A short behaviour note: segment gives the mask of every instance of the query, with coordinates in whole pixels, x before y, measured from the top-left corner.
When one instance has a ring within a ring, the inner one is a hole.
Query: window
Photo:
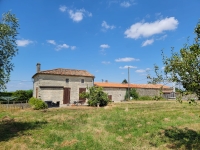
[[[66,83],[69,83],[69,79],[66,79]]]
[[[84,83],[84,79],[81,79],[81,83]]]

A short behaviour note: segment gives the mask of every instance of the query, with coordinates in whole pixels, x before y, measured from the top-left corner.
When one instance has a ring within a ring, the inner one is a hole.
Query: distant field
[[[196,150],[200,149],[200,104],[196,105],[190,105],[187,103],[180,104],[173,101],[137,101],[130,103],[120,103],[112,104],[103,108],[76,106],[65,108],[48,109],[47,111],[36,111],[29,109],[4,109],[0,108],[0,150],[7,150],[32,150],[86,150],[129,150],[133,149],[135,150],[174,149],[189,150],[193,149]]]

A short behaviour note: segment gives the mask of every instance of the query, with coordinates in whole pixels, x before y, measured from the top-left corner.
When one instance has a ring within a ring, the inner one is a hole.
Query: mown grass
[[[200,149],[200,105],[190,105],[187,103],[180,104],[173,101],[143,101],[145,102],[136,101],[131,103],[118,103],[102,108],[80,107],[82,106],[54,109],[49,109],[46,111],[39,111],[27,109],[23,110],[17,109],[0,109],[0,149],[4,149],[8,150],[13,149],[19,149],[56,150],[73,150],[77,149],[98,150],[107,150],[111,149],[115,150],[148,149]]]

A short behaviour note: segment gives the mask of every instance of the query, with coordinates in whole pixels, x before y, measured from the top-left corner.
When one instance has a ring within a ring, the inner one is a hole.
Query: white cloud
[[[126,58],[119,58],[114,60],[117,62],[128,62],[135,61],[139,61],[139,59],[137,59],[129,57],[124,57]]]
[[[70,9],[69,11],[68,9],[69,16],[70,14],[70,17],[73,21],[78,22],[82,21],[85,16],[87,16],[92,17],[92,13],[89,12],[84,9],[74,10]]]
[[[125,1],[119,4],[123,7],[130,7],[132,5],[130,3],[126,1],[125,3]]]
[[[24,40],[16,40],[16,42],[17,46],[21,47],[25,47],[34,42],[30,40],[26,40],[22,39]]]
[[[62,49],[68,49],[70,46],[66,44],[61,44],[63,45],[57,45],[56,50],[58,51]]]
[[[103,21],[102,24],[101,24],[104,29],[114,29],[116,27],[113,25],[108,25],[106,21]]]
[[[120,6],[127,8],[137,3],[134,2],[134,0],[127,0],[122,2],[121,1]]]
[[[75,50],[76,48],[76,46],[71,46],[71,50]]]
[[[78,11],[77,12],[73,12],[73,10],[70,10],[69,13],[70,17],[73,21],[78,22],[82,20],[83,18],[83,13]]]
[[[134,66],[127,66],[127,65],[123,67],[119,66],[121,67],[118,68],[123,69],[131,68],[134,69],[138,67]]]
[[[99,46],[101,47],[100,48],[104,49],[109,48],[111,47],[107,44],[103,44]]]
[[[147,40],[142,43],[142,47],[149,45],[151,45],[154,41],[154,39],[149,39],[151,40]]]
[[[67,7],[63,5],[64,6],[60,6],[59,9],[61,12],[65,12],[67,8]]]
[[[55,45],[55,50],[58,51],[62,49],[66,49],[70,48],[71,50],[75,50],[76,48],[76,46],[71,46],[64,43],[65,44],[56,44],[56,41],[54,40],[47,40],[46,42],[50,44]]]
[[[102,64],[110,64],[110,62],[108,61],[102,61]]]
[[[163,40],[168,36],[166,34],[156,39],[157,40]]]
[[[175,30],[177,28],[178,24],[178,20],[173,17],[169,17],[161,20],[156,20],[158,21],[147,23],[149,22],[140,22],[133,24],[130,28],[126,30],[124,34],[125,34],[127,38],[130,38],[137,39],[141,37],[149,37],[156,34],[160,34],[164,32],[165,31]]]
[[[136,72],[139,73],[143,73],[147,71],[146,70],[140,69],[138,70],[134,71]]]
[[[148,68],[144,69],[146,70],[142,69],[139,69],[134,72],[138,73],[144,73],[152,69]]]
[[[51,44],[56,45],[56,42],[53,40],[46,40],[48,41],[46,42]]]

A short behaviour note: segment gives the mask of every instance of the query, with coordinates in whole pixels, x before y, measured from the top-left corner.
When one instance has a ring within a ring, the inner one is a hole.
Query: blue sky
[[[175,47],[175,51],[179,51],[186,42],[188,37],[190,37],[190,43],[193,44],[194,33],[194,29],[200,17],[200,0],[169,0],[165,1],[157,0],[101,0],[97,1],[91,0],[71,0],[69,1],[63,0],[0,0],[0,15],[10,10],[19,20],[20,27],[17,41],[19,52],[13,60],[15,67],[11,74],[10,81],[7,85],[7,91],[12,91],[22,89],[32,89],[32,83],[31,77],[36,73],[36,63],[41,63],[41,70],[45,70],[59,68],[64,68],[86,70],[95,75],[95,81],[99,82],[106,79],[110,82],[122,82],[123,79],[127,79],[128,73],[127,67],[130,66],[130,83],[147,83],[146,76],[148,70],[153,75],[153,65],[156,64],[162,68],[161,50],[163,49],[166,55],[170,56],[171,47]]]

